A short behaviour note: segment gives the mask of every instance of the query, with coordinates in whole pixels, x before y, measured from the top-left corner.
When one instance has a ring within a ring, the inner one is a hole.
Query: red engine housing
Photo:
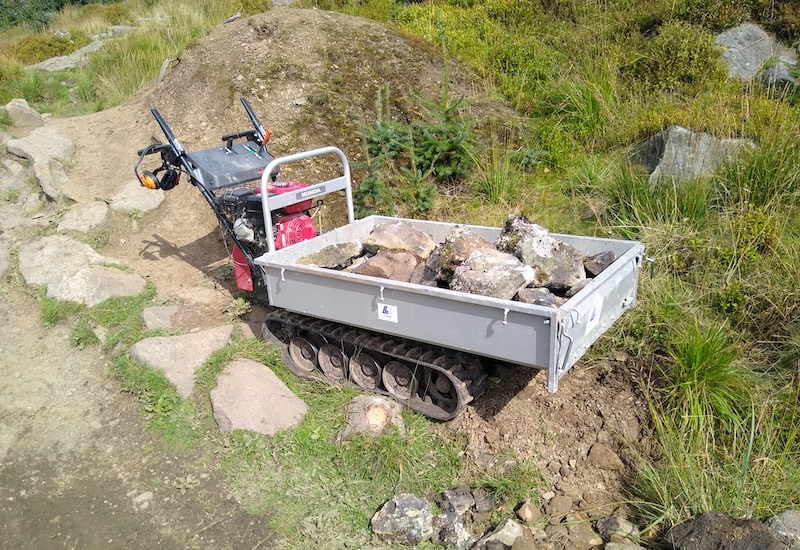
[[[292,214],[278,217],[275,226],[275,248],[280,249],[312,238],[316,236],[316,228],[311,218],[305,214]]]

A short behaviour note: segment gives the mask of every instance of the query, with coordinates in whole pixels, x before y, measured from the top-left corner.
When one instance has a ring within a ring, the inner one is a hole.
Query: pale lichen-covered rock
[[[36,128],[23,138],[10,140],[6,145],[9,153],[29,160],[31,164],[46,163],[51,160],[55,160],[63,164],[72,160],[75,150],[73,142],[68,138],[52,128],[44,126]]]
[[[308,410],[306,404],[299,398],[265,365],[245,358],[237,358],[226,366],[218,378],[217,386],[209,393],[214,417],[221,432],[227,434],[238,429],[250,430],[271,437],[280,431],[292,428],[301,422]]]
[[[449,289],[458,291],[510,300],[515,296],[520,289],[529,285],[535,278],[535,270],[530,266],[524,265],[513,255],[490,248],[481,248],[474,251],[464,263],[455,270]]]
[[[44,121],[40,113],[30,107],[25,99],[13,99],[5,106],[5,110],[8,114],[15,129],[19,135],[24,135],[36,128],[44,126]]]
[[[365,249],[372,253],[376,253],[381,250],[395,250],[408,252],[423,260],[427,259],[437,245],[430,236],[417,228],[409,222],[402,221],[394,223],[386,223],[375,226],[363,244]]]
[[[107,204],[98,200],[88,203],[75,204],[63,217],[57,228],[59,232],[67,231],[82,232],[86,232],[101,228],[107,225],[109,220],[109,210]]]
[[[372,530],[383,540],[404,544],[414,545],[429,539],[433,533],[433,524],[432,507],[429,502],[412,494],[405,493],[396,496],[387,502],[376,512],[371,521]]]
[[[491,533],[480,539],[473,548],[476,550],[486,550],[497,547],[497,543],[501,544],[503,548],[509,548],[513,547],[515,542],[523,536],[523,527],[512,519],[508,519],[505,523],[501,524]]]
[[[499,250],[513,254],[525,264],[535,268],[536,274],[533,286],[546,287],[555,291],[565,291],[586,279],[583,264],[583,256],[577,249],[555,238],[543,227],[529,222],[524,216],[510,216],[495,244]]]
[[[474,251],[482,248],[493,249],[495,245],[480,237],[467,228],[462,226],[457,226],[450,231],[443,244],[439,261],[438,279],[445,282],[449,282],[452,278],[454,271],[467,260]]]
[[[146,282],[139,274],[125,272],[115,268],[97,265],[93,265],[82,268],[75,273],[62,276],[48,286],[47,297],[55,300],[76,302],[92,307],[110,298],[138,296],[145,288]]]
[[[433,520],[433,540],[446,548],[451,548],[457,550],[466,550],[473,547],[475,540],[468,530],[462,517],[452,511],[438,516]]]
[[[331,245],[302,258],[298,259],[296,263],[303,265],[311,265],[323,268],[337,269],[346,267],[352,263],[353,258],[360,256],[363,250],[362,244],[358,241],[344,243]]]
[[[755,77],[764,65],[773,55],[773,44],[769,34],[757,25],[750,23],[744,23],[736,27],[731,28],[719,34],[716,39],[716,43],[724,49],[720,58],[727,68],[729,78],[736,78],[747,81]]]

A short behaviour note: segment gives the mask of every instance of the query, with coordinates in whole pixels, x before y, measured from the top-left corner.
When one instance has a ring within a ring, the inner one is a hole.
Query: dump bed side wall
[[[345,324],[442,346],[531,367],[548,369],[548,389],[555,391],[558,380],[582,354],[633,302],[643,250],[640,243],[569,235],[554,235],[589,255],[611,249],[619,259],[560,308],[549,308],[505,300],[297,264],[297,260],[331,245],[366,240],[375,225],[400,221],[396,218],[372,216],[278,251],[263,255],[255,261],[265,271],[271,305],[292,311]],[[442,242],[456,224],[404,219],[432,236],[435,241]],[[466,226],[488,240],[495,240],[501,229],[476,226]]]

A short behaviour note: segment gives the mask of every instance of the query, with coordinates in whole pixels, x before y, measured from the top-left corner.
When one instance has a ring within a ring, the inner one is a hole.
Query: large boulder
[[[400,222],[379,224],[375,226],[364,243],[364,248],[373,253],[383,250],[395,250],[408,252],[423,260],[427,258],[437,245],[429,235],[408,222],[402,221]]]
[[[44,126],[44,121],[41,115],[35,110],[30,108],[26,100],[22,99],[13,99],[4,107],[8,114],[15,129],[19,135],[26,135],[34,129],[39,127]]]
[[[62,196],[68,199],[72,198],[64,195],[64,191],[69,183],[69,178],[62,163],[54,159],[51,159],[45,162],[39,162],[33,165],[34,175],[42,190],[51,200],[56,201],[61,200]]]
[[[670,550],[717,550],[721,549],[734,550],[789,550],[788,546],[777,539],[766,525],[754,519],[735,518],[729,515],[716,512],[707,512],[693,519],[673,527],[665,534],[663,542]]]
[[[110,206],[113,211],[124,213],[140,212],[143,213],[154,210],[159,207],[164,200],[164,191],[159,189],[155,190],[148,189],[144,187],[136,180],[130,180],[121,191],[111,198]]]
[[[55,300],[76,302],[92,307],[110,298],[135,296],[139,294],[145,289],[146,283],[144,279],[136,273],[128,273],[115,268],[97,265],[92,265],[83,268],[70,275],[65,275],[49,285],[47,291],[47,297]]]
[[[64,236],[55,235],[44,237],[28,244],[19,251],[19,270],[28,285],[48,285],[53,284],[66,275],[72,275],[86,266],[107,263],[114,263],[113,259],[105,257],[97,253],[89,246]]]
[[[74,68],[82,64],[90,53],[97,51],[103,46],[103,41],[98,39],[70,54],[63,56],[59,56],[50,58],[34,65],[29,66],[30,69],[38,70],[46,72],[60,71]]]
[[[475,294],[510,300],[515,296],[520,289],[525,287],[535,280],[536,273],[532,267],[524,264],[514,255],[491,248],[479,248],[473,252],[465,262],[455,270],[450,285],[450,289]]]
[[[294,427],[301,422],[308,410],[306,404],[299,398],[265,365],[243,358],[237,358],[226,366],[218,378],[217,386],[209,393],[214,417],[221,432],[228,434],[237,429],[247,429],[269,437],[280,431]]]
[[[80,232],[82,233],[101,228],[107,225],[109,220],[109,209],[105,202],[97,201],[78,204],[71,208],[63,217],[57,228],[59,232],[67,231]]]
[[[33,164],[42,163],[46,164],[51,160],[55,160],[63,164],[72,160],[75,150],[73,142],[68,138],[52,128],[44,126],[36,128],[23,138],[9,140],[6,146],[9,153],[27,159]]]
[[[396,496],[384,504],[374,515],[371,521],[372,530],[383,540],[410,545],[415,545],[430,538],[433,533],[433,525],[432,506],[427,500],[419,498],[412,494],[405,493]]]
[[[763,66],[773,55],[772,39],[761,27],[751,23],[745,23],[736,27],[727,30],[719,34],[716,39],[716,43],[725,49],[720,58],[728,69],[728,77],[749,81],[757,75]]]
[[[709,176],[724,163],[730,161],[743,152],[755,147],[749,139],[717,138],[706,133],[693,131],[680,126],[672,126],[657,134],[636,148],[631,159],[645,165],[650,173],[649,180],[652,185],[664,183],[677,184],[693,179]]]

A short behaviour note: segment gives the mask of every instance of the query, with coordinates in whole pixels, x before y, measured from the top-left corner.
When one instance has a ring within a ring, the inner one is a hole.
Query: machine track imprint
[[[365,330],[278,309],[269,315],[262,328],[262,337],[281,346],[287,367],[296,375],[304,379],[317,380],[324,379],[334,384],[354,387],[391,398],[419,413],[437,420],[450,420],[462,412],[466,405],[483,394],[487,376],[480,358],[469,354]]]

